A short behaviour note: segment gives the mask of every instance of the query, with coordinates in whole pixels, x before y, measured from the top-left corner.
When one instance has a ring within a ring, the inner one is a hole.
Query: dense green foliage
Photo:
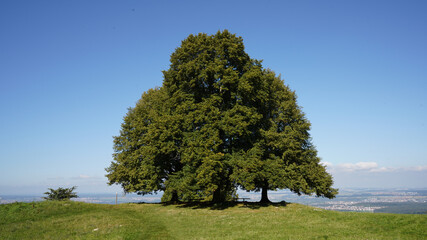
[[[33,203],[17,203],[0,205],[0,239],[135,239],[427,239],[427,215],[383,214],[326,211],[297,204],[277,204],[266,206],[251,204],[246,205],[241,204],[230,206],[221,210],[216,210],[215,205],[209,206],[197,205],[190,207],[183,205],[139,204],[122,204],[118,205],[92,204],[67,201],[46,201]]]
[[[119,136],[115,137],[114,144],[115,151],[114,160],[107,169],[109,184],[120,184],[126,192],[135,192],[142,194],[164,191],[163,201],[171,201],[196,199],[207,201],[221,202],[232,199],[238,187],[248,191],[262,191],[262,201],[268,201],[267,190],[288,189],[299,194],[311,194],[332,198],[338,193],[332,186],[332,178],[321,164],[316,151],[310,140],[310,124],[297,104],[295,95],[273,71],[263,68],[260,61],[251,58],[244,50],[243,39],[223,30],[214,35],[200,34],[196,36],[190,35],[171,56],[169,69],[163,72],[164,76],[163,86],[144,93],[134,108],[130,108],[126,116]]]
[[[47,188],[49,189],[49,192],[47,192],[43,193],[47,195],[47,197],[43,197],[44,199],[49,200],[69,200],[72,198],[76,198],[78,197],[76,193],[72,191],[76,190],[76,186],[74,186],[70,188],[63,188],[59,187],[58,189]]]

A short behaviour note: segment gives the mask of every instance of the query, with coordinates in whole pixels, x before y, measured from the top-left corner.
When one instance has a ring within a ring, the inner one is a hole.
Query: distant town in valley
[[[312,196],[299,196],[288,191],[268,191],[269,199],[274,202],[279,202],[284,201],[292,203],[299,203],[327,210],[363,212],[384,213],[421,214],[427,214],[427,189],[340,189],[340,194],[334,199],[319,198]],[[160,202],[161,194],[140,196],[136,194],[129,194],[117,193],[117,203],[138,203],[142,202],[149,203],[156,203]],[[80,196],[72,201],[77,201],[104,204],[116,204],[116,194],[112,193],[104,194],[78,194]],[[16,202],[23,202],[42,201],[42,195],[38,196],[12,195],[0,195],[0,204],[4,204]],[[238,191],[239,198],[249,198],[248,201],[255,202],[260,200],[260,193]]]

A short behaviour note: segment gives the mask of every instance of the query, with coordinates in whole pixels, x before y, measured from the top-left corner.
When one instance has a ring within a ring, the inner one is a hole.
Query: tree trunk
[[[268,198],[268,193],[267,195],[268,187],[263,187],[262,190],[260,203],[271,203],[271,202]]]
[[[177,191],[174,190],[172,193],[172,197],[170,201],[170,202],[175,203],[179,202],[178,194]]]
[[[222,202],[222,198],[220,188],[218,188],[214,191],[212,201],[214,203],[218,203]]]

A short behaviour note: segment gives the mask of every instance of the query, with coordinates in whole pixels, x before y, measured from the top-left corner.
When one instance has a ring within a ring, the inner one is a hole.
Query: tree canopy
[[[126,192],[145,194],[164,191],[162,201],[195,200],[222,202],[234,198],[238,188],[250,191],[262,191],[262,201],[268,201],[267,190],[289,189],[297,194],[310,194],[332,198],[338,193],[332,186],[332,177],[321,164],[310,138],[310,124],[297,104],[296,96],[273,71],[263,68],[261,62],[251,58],[244,50],[243,40],[226,30],[212,35],[203,34],[191,35],[183,41],[171,56],[169,70],[163,71],[164,79],[162,87],[148,90],[124,118],[120,134],[114,138],[114,160],[107,169],[109,184],[120,184]]]

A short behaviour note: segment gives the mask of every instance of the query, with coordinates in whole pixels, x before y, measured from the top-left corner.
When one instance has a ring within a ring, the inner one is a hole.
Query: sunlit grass
[[[342,212],[327,211],[298,204],[279,204],[263,206],[257,204],[203,205],[128,204],[112,205],[93,204],[74,202],[46,202],[32,203],[17,203],[0,205],[0,239],[427,239],[427,215],[382,214]]]

